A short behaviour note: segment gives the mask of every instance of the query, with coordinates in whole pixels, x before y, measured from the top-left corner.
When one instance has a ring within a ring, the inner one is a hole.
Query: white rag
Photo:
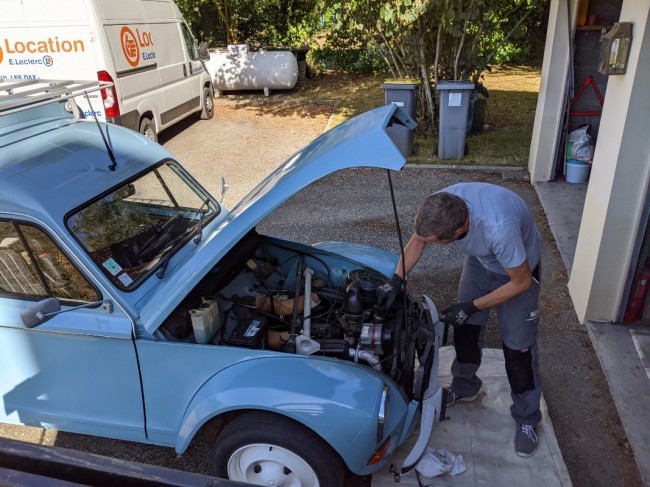
[[[425,477],[430,478],[444,474],[449,473],[453,476],[464,472],[467,468],[464,463],[463,459],[461,455],[457,455],[445,449],[434,449],[428,446],[425,452],[416,467],[416,471]]]

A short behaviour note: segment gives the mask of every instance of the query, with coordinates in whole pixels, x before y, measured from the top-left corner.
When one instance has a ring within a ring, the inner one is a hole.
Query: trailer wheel
[[[143,118],[140,124],[139,132],[146,137],[155,142],[159,141],[158,140],[157,134],[155,129],[155,125],[151,119],[147,118]]]
[[[212,93],[209,87],[205,87],[203,91],[202,112],[201,110],[200,118],[203,120],[208,120],[214,117],[214,103]]]
[[[242,415],[227,424],[220,434],[215,447],[215,464],[218,476],[259,485],[315,487],[343,487],[345,469],[341,460],[325,442],[309,430],[281,416],[264,412],[256,412]]]

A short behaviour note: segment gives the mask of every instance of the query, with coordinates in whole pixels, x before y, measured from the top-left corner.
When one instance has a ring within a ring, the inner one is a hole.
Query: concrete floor
[[[586,326],[606,377],[618,412],[634,454],[641,475],[646,485],[650,485],[650,406],[650,380],[646,374],[630,333],[630,329],[637,329],[641,327],[620,324],[588,322]],[[588,184],[573,184],[557,181],[534,184],[568,273],[571,271],[587,188]]]

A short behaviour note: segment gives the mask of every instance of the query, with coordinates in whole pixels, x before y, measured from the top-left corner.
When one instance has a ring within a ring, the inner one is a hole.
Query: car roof
[[[166,158],[172,158],[171,154],[159,145],[130,130],[111,124],[99,123],[112,150],[117,164],[115,171],[110,170],[111,159],[95,121],[53,117],[49,119],[34,119],[14,125],[4,126],[0,131],[0,184],[3,189],[0,193],[0,211],[33,216],[43,221],[54,220],[55,225],[60,225],[66,214],[73,209]]]

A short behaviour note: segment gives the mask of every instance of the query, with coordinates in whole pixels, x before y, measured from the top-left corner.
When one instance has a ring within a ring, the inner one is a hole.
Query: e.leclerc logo
[[[129,27],[123,26],[120,32],[120,40],[123,52],[128,63],[133,67],[137,67],[139,63],[140,57],[140,52],[138,44],[136,37],[133,33]]]
[[[154,48],[152,36],[150,32],[142,31],[135,27],[135,33],[127,26],[122,26],[120,33],[120,42],[125,57],[128,63],[133,67],[138,67],[141,60],[145,62],[155,63],[156,55]]]

